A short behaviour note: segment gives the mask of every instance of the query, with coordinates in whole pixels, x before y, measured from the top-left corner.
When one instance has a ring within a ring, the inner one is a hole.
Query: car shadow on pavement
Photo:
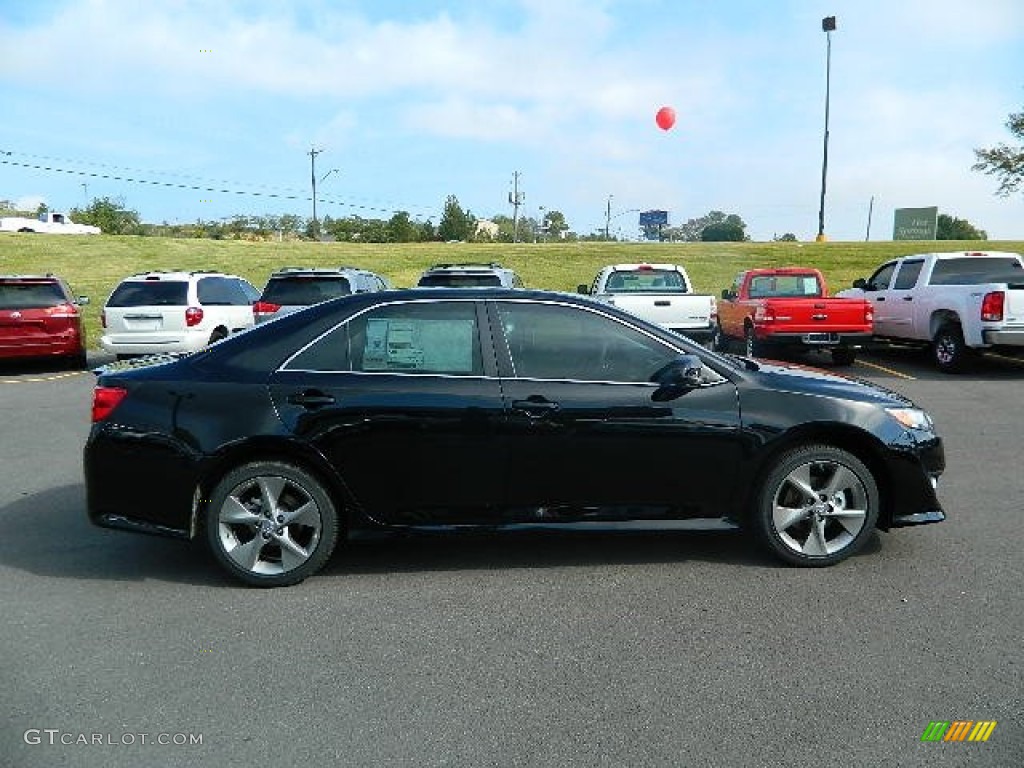
[[[584,567],[608,565],[644,565],[693,562],[762,568],[786,568],[739,531],[585,532],[544,532],[392,536],[342,542],[323,572],[327,575]],[[202,542],[191,542],[98,528],[90,523],[85,512],[85,489],[80,483],[26,495],[0,508],[0,522],[6,533],[0,540],[0,566],[53,578],[135,581],[154,580],[201,586],[241,586],[219,568]],[[877,532],[857,556],[874,554],[881,548]]]
[[[84,485],[78,484],[52,488],[42,492],[24,495],[0,508],[0,523],[6,531],[0,539],[0,566],[52,578],[128,581],[157,580],[209,586],[230,585],[230,578],[222,573],[204,548],[197,543],[102,529],[91,524],[86,513]]]

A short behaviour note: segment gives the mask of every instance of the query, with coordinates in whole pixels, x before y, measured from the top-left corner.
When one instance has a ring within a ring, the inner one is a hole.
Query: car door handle
[[[913,297],[911,296],[906,296],[902,297],[904,301],[913,301]]]
[[[524,400],[516,400],[512,402],[513,409],[525,412],[531,418],[539,418],[545,415],[559,410],[559,404],[542,398],[531,398]]]
[[[662,307],[671,306],[671,300],[655,300],[654,305],[658,307]]]
[[[334,404],[336,401],[335,397],[316,390],[308,390],[303,392],[290,395],[286,398],[288,403],[312,409]]]
[[[877,297],[876,300],[878,302],[883,302],[885,301],[885,297]]]

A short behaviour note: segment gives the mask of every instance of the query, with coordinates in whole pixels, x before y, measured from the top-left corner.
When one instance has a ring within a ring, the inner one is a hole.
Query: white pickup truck
[[[35,219],[24,217],[6,217],[0,218],[0,231],[30,233],[63,234],[101,234],[100,227],[75,223],[65,214],[50,212],[43,212]]]
[[[603,267],[590,286],[579,285],[578,292],[591,295],[596,300],[615,306],[668,329],[703,342],[710,342],[717,323],[717,304],[715,296],[695,293],[684,267],[671,264],[620,264]]]
[[[1018,253],[988,251],[979,252],[930,253],[904,256],[883,264],[867,279],[854,280],[853,287],[836,294],[841,297],[864,297],[874,307],[874,337],[888,341],[930,344],[937,367],[946,373],[963,369],[974,351],[993,348],[1024,353],[1024,261]]]

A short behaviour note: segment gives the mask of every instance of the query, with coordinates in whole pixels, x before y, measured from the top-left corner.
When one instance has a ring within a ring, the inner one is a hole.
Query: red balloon
[[[674,109],[665,105],[657,111],[655,119],[658,126],[660,129],[667,131],[672,128],[676,120],[676,115]]]

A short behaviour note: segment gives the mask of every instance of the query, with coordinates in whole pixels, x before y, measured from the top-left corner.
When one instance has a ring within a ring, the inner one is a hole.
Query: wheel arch
[[[351,520],[353,511],[358,505],[343,478],[321,454],[307,445],[288,439],[263,436],[235,443],[220,450],[206,462],[200,473],[194,496],[189,535],[194,539],[200,536],[202,523],[213,490],[223,477],[236,468],[246,464],[261,461],[276,461],[297,466],[310,473],[321,482],[335,506],[342,531],[346,530]]]
[[[929,325],[928,340],[934,339],[939,329],[948,324],[954,324],[963,327],[960,316],[955,310],[947,309],[940,309],[933,312],[929,318]]]
[[[869,433],[848,424],[832,422],[817,422],[790,430],[767,447],[754,470],[750,474],[744,491],[737,500],[736,514],[744,519],[752,513],[757,494],[769,473],[782,455],[789,451],[802,446],[820,445],[842,449],[857,457],[872,473],[878,489],[880,509],[876,526],[887,531],[892,521],[893,479],[883,458],[884,446],[880,441]]]

